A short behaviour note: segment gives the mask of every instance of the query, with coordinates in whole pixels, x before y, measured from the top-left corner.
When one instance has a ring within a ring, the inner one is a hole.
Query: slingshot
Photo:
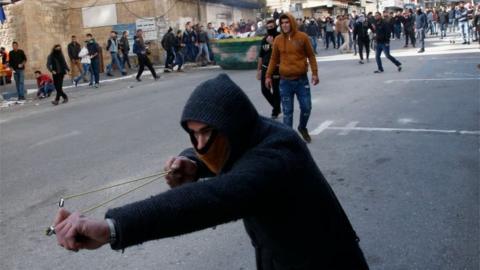
[[[60,198],[58,202],[59,209],[60,208],[64,207],[65,201],[71,199],[79,197],[109,189],[120,186],[148,179],[150,179],[140,185],[107,200],[91,207],[81,211],[82,214],[85,214],[103,206],[134,191],[135,191],[151,183],[160,179],[165,176],[171,172],[170,170],[162,172],[150,175],[139,178],[107,186],[76,194],[65,196]],[[53,225],[47,228],[45,233],[48,236],[55,234],[55,229]]]

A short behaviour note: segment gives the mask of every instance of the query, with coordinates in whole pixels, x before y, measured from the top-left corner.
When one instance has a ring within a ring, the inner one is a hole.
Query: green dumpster
[[[216,63],[223,69],[244,70],[257,68],[257,58],[260,48],[262,37],[255,37],[253,38],[246,38],[228,39],[218,40],[212,43],[212,49],[214,53]]]

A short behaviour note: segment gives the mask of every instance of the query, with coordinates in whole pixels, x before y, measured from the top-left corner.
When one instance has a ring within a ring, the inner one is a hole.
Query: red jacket
[[[45,74],[41,74],[43,75],[39,75],[41,76],[37,78],[37,86],[39,87],[44,86],[44,85],[53,83],[53,82],[52,78],[49,75]]]

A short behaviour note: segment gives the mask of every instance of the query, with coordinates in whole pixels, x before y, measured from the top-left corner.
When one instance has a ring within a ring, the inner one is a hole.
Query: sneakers
[[[385,72],[382,70],[375,70],[374,73],[377,74]]]
[[[108,73],[105,75],[112,77],[113,75],[114,74]]]
[[[138,77],[136,77],[136,80],[139,82],[141,82],[141,79]]]
[[[59,101],[55,100],[51,102],[54,106],[57,106],[59,103]]]
[[[419,50],[418,53],[423,53],[425,50],[423,48]]]
[[[97,82],[95,85],[94,83],[94,88],[99,88],[99,84]]]
[[[68,98],[64,98],[62,103],[68,103],[69,99],[68,101]],[[58,102],[57,101],[57,103],[58,103]]]
[[[364,64],[363,60],[361,60],[360,59],[359,64]]]
[[[307,129],[305,128],[301,129],[303,128],[298,128],[298,130],[303,138],[307,143],[310,143],[311,142],[311,138],[309,134]]]

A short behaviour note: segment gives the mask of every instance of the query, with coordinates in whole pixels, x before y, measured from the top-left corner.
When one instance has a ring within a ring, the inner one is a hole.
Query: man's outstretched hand
[[[79,212],[75,212],[71,213],[61,207],[56,216],[53,226],[54,226],[58,244],[68,250],[77,251],[81,249],[97,249],[110,241],[110,231],[108,223],[104,220],[100,221],[91,219],[81,215]]]
[[[195,162],[191,160],[186,157],[180,156],[172,157],[167,160],[164,167],[164,171],[172,171],[166,176],[165,176],[167,184],[172,188],[182,185],[186,183],[193,182],[197,180],[197,166]]]

